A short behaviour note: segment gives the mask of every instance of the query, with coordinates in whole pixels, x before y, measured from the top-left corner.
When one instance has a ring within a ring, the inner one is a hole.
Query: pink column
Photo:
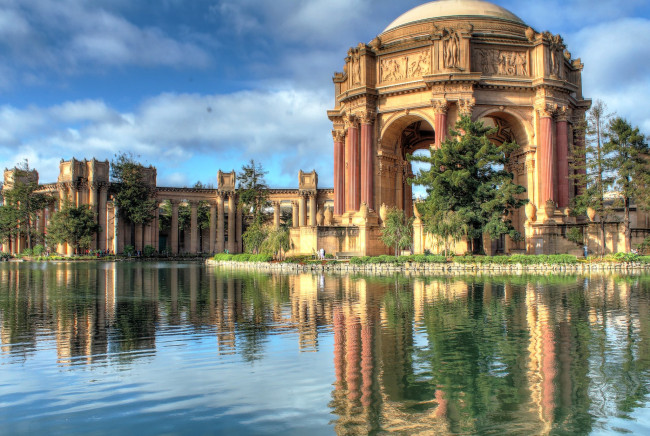
[[[557,147],[557,199],[559,207],[569,207],[569,186],[568,139],[568,130],[566,114],[562,114],[558,118],[556,125]]]
[[[373,167],[372,136],[372,126],[370,117],[368,116],[362,121],[361,128],[361,201],[366,203],[369,209],[374,209],[373,196],[373,180],[374,176]]]
[[[349,158],[348,163],[349,178],[348,181],[348,197],[349,199],[348,210],[355,212],[359,210],[360,202],[360,171],[359,152],[358,129],[356,121],[349,126],[348,131]]]
[[[446,101],[434,101],[432,104],[435,116],[434,126],[435,136],[435,140],[434,145],[436,149],[440,148],[441,144],[445,139],[447,135],[447,113],[448,105]]]
[[[334,215],[342,215],[345,211],[345,156],[344,133],[345,132],[334,130],[332,132],[334,140]]]
[[[555,155],[553,147],[553,140],[552,136],[553,126],[553,122],[550,111],[545,110],[540,110],[540,131],[538,147],[539,163],[538,169],[539,183],[539,205],[542,206],[549,200],[556,201],[555,193],[556,191],[556,176]]]

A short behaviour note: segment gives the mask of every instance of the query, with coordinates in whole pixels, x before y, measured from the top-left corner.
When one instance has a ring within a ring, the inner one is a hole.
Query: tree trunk
[[[631,239],[630,216],[630,201],[629,197],[624,197],[624,224],[625,246],[625,252],[630,254],[631,250]]]
[[[604,216],[603,218],[601,214],[601,256],[599,257],[603,257],[605,255],[606,247],[605,223]]]

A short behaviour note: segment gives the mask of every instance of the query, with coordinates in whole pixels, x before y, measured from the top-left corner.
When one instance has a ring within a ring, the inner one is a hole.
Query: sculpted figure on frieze
[[[443,29],[443,56],[444,66],[447,68],[460,68],[460,37],[456,29],[450,28]]]

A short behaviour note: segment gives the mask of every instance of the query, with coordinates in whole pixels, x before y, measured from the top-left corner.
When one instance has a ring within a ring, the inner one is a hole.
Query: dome
[[[437,19],[452,17],[480,17],[491,18],[513,22],[520,24],[525,24],[521,19],[506,9],[486,1],[480,0],[437,0],[416,7],[404,13],[391,23],[382,33],[395,29],[402,26],[419,22],[430,21]]]

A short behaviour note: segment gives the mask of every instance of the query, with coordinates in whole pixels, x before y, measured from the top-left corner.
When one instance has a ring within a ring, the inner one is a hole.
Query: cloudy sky
[[[61,157],[111,159],[118,151],[130,151],[140,156],[141,161],[158,167],[158,185],[187,186],[199,181],[216,185],[216,170],[238,169],[251,157],[269,169],[268,182],[276,187],[296,187],[298,169],[319,171],[319,186],[332,186],[332,140],[326,110],[333,106],[332,73],[341,70],[348,47],[371,40],[401,13],[424,2],[413,0],[0,0],[0,166],[11,167],[25,159],[40,172],[41,182],[55,182]],[[585,96],[606,101],[609,107],[650,134],[650,0],[495,0],[538,30],[562,34],[572,55],[584,61],[583,86]]]

